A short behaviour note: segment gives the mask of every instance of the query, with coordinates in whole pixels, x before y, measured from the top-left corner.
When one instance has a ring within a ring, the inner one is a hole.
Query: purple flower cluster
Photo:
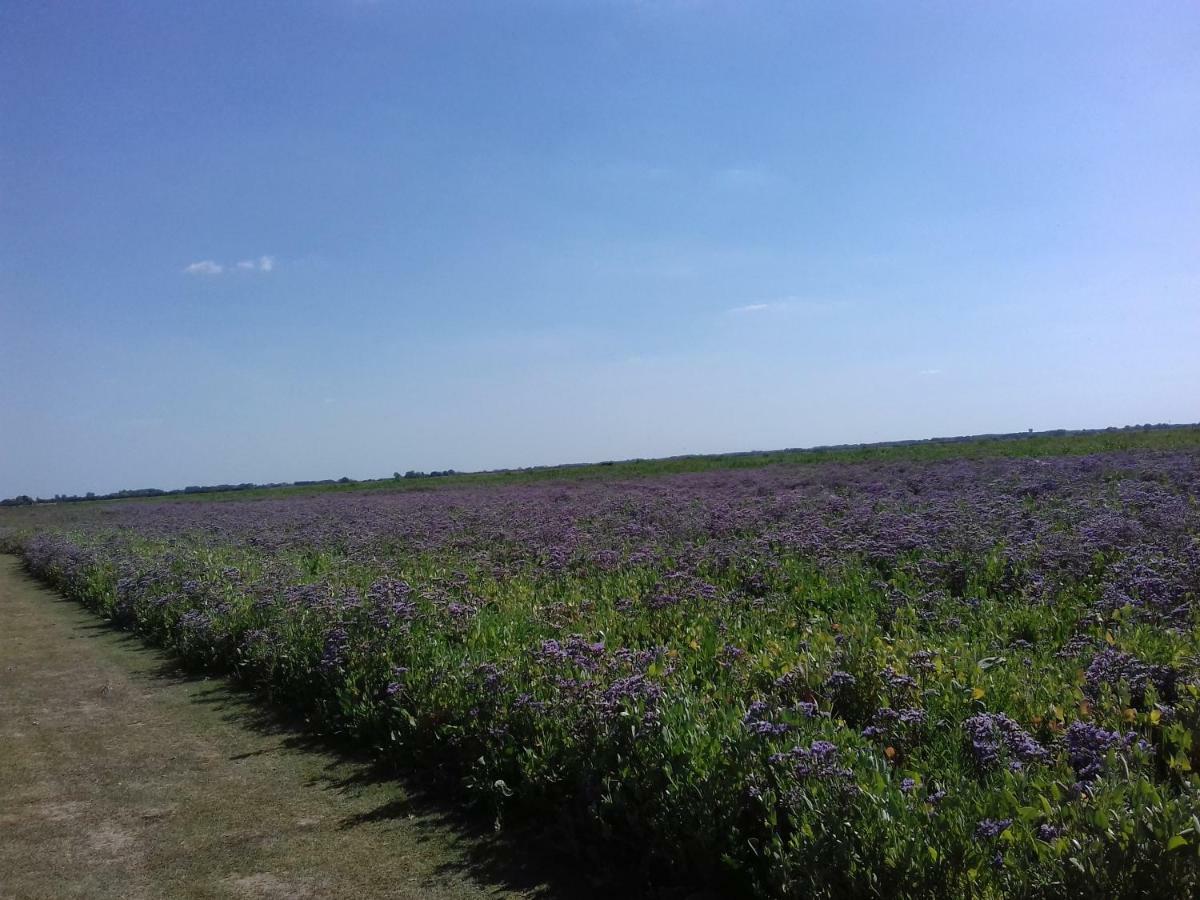
[[[399,696],[404,691],[404,681],[405,677],[409,671],[407,667],[395,666],[391,670],[390,679],[385,689],[385,697],[392,698]]]
[[[726,643],[722,649],[720,655],[718,662],[724,668],[730,668],[747,655],[745,650],[732,644]]]
[[[829,675],[825,682],[825,687],[832,691],[838,691],[847,690],[854,687],[857,683],[857,679],[852,675],[844,671],[836,670]]]
[[[211,631],[212,621],[206,613],[198,610],[192,610],[182,614],[177,623],[177,628],[190,640],[201,642],[207,639]]]
[[[610,651],[603,641],[590,641],[580,635],[570,635],[563,639],[544,639],[532,655],[537,666],[546,673],[546,682],[553,686],[554,700],[535,700],[527,694],[517,697],[513,708],[538,711],[556,706],[566,712],[565,707],[585,714],[585,718],[610,726],[629,715],[644,728],[656,728],[660,723],[660,708],[665,692],[660,679],[669,675],[672,669],[659,665],[665,656],[662,648],[636,650],[624,646]],[[650,671],[656,666],[657,678]]]
[[[853,770],[842,763],[838,748],[833,743],[826,740],[815,740],[808,747],[798,746],[787,752],[771,755],[770,762],[775,765],[788,764],[793,775],[801,779],[812,779],[824,781],[853,779],[854,775]]]
[[[964,724],[973,759],[982,770],[992,769],[1006,760],[1010,768],[1019,769],[1026,765],[1042,761],[1048,756],[1047,750],[1013,720],[1003,713],[986,713],[969,717]]]
[[[889,688],[898,693],[902,693],[914,690],[917,686],[917,682],[913,677],[898,673],[892,666],[888,666],[879,673],[881,679]]]
[[[382,629],[398,626],[406,629],[418,615],[418,607],[413,597],[413,590],[407,582],[390,578],[383,578],[374,582],[367,592],[366,601],[370,609],[370,619],[373,626]]]
[[[912,670],[924,673],[931,673],[935,671],[935,655],[929,651],[921,650],[910,654],[908,661],[909,666]]]
[[[571,665],[586,672],[595,672],[601,668],[605,655],[605,644],[601,642],[589,642],[580,635],[571,635],[561,642],[555,639],[543,641],[538,652],[539,658],[548,663],[563,665]]]
[[[875,713],[872,724],[863,729],[861,733],[864,738],[878,740],[887,739],[898,740],[910,738],[914,732],[925,724],[927,717],[923,709],[915,708],[905,708],[898,711],[890,707],[881,707]]]
[[[1103,773],[1107,754],[1111,751],[1125,751],[1136,744],[1145,751],[1150,747],[1143,741],[1139,742],[1136,733],[1131,731],[1123,735],[1115,731],[1110,731],[1088,723],[1076,721],[1069,726],[1063,736],[1063,741],[1069,762],[1081,783],[1086,784],[1095,780]]]
[[[639,707],[643,709],[642,724],[646,726],[653,726],[659,724],[659,705],[664,695],[663,687],[643,673],[639,673],[619,678],[606,687],[600,697],[598,707],[602,716],[610,721],[631,707]]]
[[[1171,667],[1146,664],[1135,656],[1109,648],[1096,654],[1085,673],[1085,690],[1094,701],[1105,687],[1116,689],[1123,683],[1129,687],[1133,703],[1138,706],[1144,705],[1147,687],[1153,686],[1161,699],[1174,700],[1176,691],[1177,673]]]
[[[342,625],[335,625],[326,632],[322,654],[319,665],[324,672],[333,672],[342,668],[346,661],[350,643],[349,631]]]
[[[1066,831],[1064,826],[1046,823],[1039,826],[1037,830],[1038,839],[1047,842],[1051,842],[1062,836]]]
[[[1002,819],[998,820],[989,818],[980,821],[977,825],[975,832],[976,837],[983,840],[993,840],[997,838],[1012,825],[1012,819]]]
[[[771,711],[769,704],[764,701],[759,700],[752,703],[743,717],[743,725],[747,730],[756,735],[768,737],[775,737],[786,733],[791,728],[785,723],[773,721],[768,717]]]

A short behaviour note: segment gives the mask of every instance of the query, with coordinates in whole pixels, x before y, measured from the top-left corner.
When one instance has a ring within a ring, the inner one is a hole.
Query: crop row
[[[400,764],[448,771],[497,819],[544,823],[568,851],[592,857],[596,869],[618,858],[641,866],[646,878],[718,884],[724,893],[763,896],[1192,896],[1200,887],[1200,620],[1200,460],[1194,452],[1133,452],[1057,458],[789,466],[644,479],[378,494],[339,494],[247,502],[126,504],[76,508],[34,530],[11,529],[2,536],[34,573],[100,612],[206,669],[231,672],[277,701],[304,711],[314,728],[340,735]]]

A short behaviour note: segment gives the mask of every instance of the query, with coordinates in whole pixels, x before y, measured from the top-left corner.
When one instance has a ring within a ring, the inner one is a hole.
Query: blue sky
[[[480,468],[999,431],[1200,419],[1200,6],[1188,3],[1051,3],[479,2],[354,2],[39,3],[9,0],[0,22],[0,496],[220,482],[379,475],[412,468]]]

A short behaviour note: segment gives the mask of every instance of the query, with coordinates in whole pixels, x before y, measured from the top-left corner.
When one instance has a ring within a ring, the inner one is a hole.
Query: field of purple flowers
[[[780,466],[635,479],[220,502],[88,505],[34,528],[11,527],[0,536],[39,577],[203,668],[232,672],[277,701],[304,711],[314,728],[345,737],[402,764],[450,771],[499,820],[543,821],[564,847],[605,860],[634,860],[656,876],[720,885],[722,893],[769,897],[850,896],[1196,896],[1200,882],[1200,452],[1187,450],[1028,458]]]

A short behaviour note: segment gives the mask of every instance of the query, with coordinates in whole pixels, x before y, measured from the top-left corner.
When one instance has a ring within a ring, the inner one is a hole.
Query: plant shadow
[[[306,754],[317,763],[318,774],[307,779],[306,786],[377,801],[371,809],[344,817],[337,826],[347,833],[363,826],[402,820],[416,832],[418,842],[452,842],[452,860],[437,866],[438,875],[465,876],[478,883],[544,900],[597,900],[617,895],[632,899],[674,900],[693,895],[679,887],[647,885],[634,861],[605,856],[583,862],[565,848],[566,841],[550,827],[506,823],[502,829],[470,803],[453,779],[436,772],[410,771],[382,761],[346,740],[311,732],[301,716],[226,675],[215,675],[191,668],[169,652],[112,623],[102,620],[76,626],[84,638],[117,638],[118,646],[156,657],[141,676],[172,684],[190,684],[192,701],[208,706],[226,722],[274,740],[270,746],[228,756],[236,761],[271,755]]]

